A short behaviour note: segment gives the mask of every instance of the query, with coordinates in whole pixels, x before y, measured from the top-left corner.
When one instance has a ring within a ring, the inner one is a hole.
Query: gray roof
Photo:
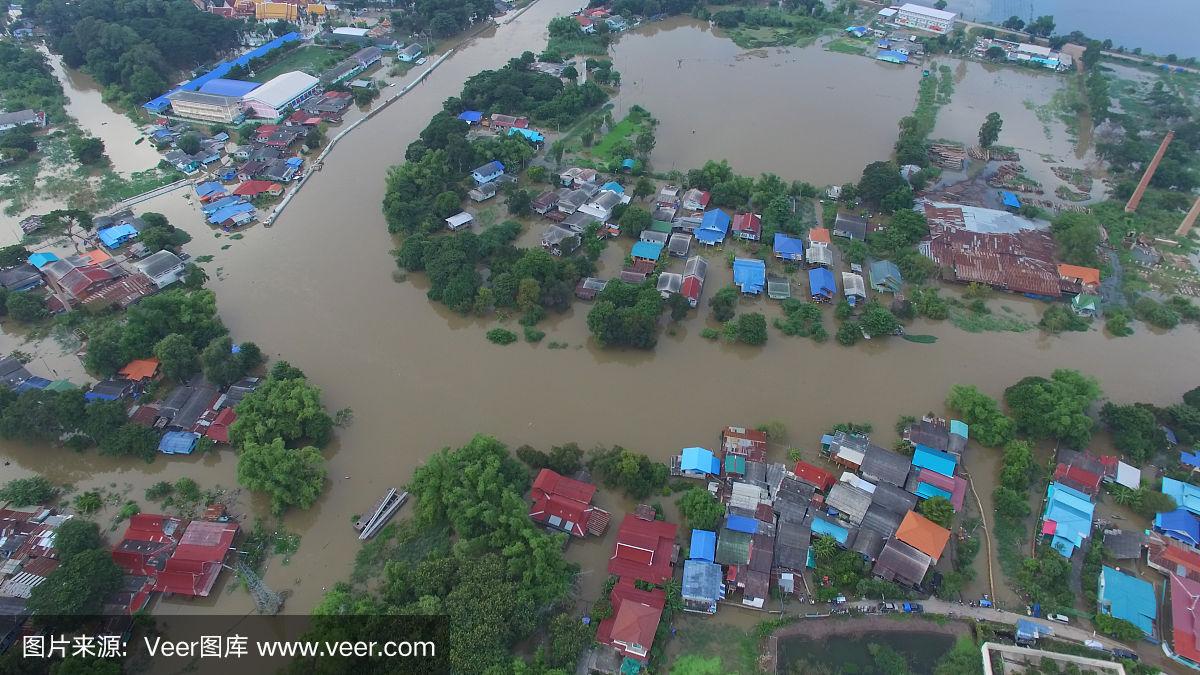
[[[835,233],[844,233],[853,239],[865,239],[867,228],[867,220],[860,216],[839,212],[836,217],[833,229]]]
[[[159,276],[182,265],[183,261],[175,254],[166,250],[161,250],[149,256],[135,265],[144,274],[152,278]]]
[[[1145,535],[1141,532],[1135,531],[1121,531],[1104,535],[1103,544],[1106,554],[1117,560],[1137,559],[1141,557],[1142,547],[1146,539]]]
[[[28,109],[19,111],[7,113],[0,113],[0,126],[11,124],[17,125],[34,123],[37,119],[37,113],[33,110]]]
[[[871,560],[875,560],[878,556],[884,545],[885,537],[876,532],[863,528],[857,531],[856,537],[848,548],[859,553]]]
[[[168,94],[167,98],[173,102],[182,102],[207,105],[222,106],[236,106],[240,104],[240,98],[215,94],[192,91],[179,90]]]
[[[861,523],[871,503],[871,495],[847,483],[839,481],[831,489],[825,501],[826,505],[839,511],[845,519],[856,525]]]
[[[664,293],[678,293],[682,284],[682,276],[676,273],[661,273],[657,283],[657,291]]]
[[[697,255],[690,258],[685,262],[684,271],[684,276],[696,276],[702,280],[705,278],[708,264],[707,259]]]
[[[27,286],[32,282],[36,280],[40,280],[41,276],[37,269],[28,263],[23,263],[10,269],[0,270],[0,285],[8,289],[21,288]]]
[[[641,241],[659,244],[666,244],[668,240],[668,235],[665,233],[657,232],[650,230],[644,230],[639,236],[639,240]]]
[[[750,483],[764,487],[766,486],[766,464],[763,462],[748,460],[746,463],[746,471],[743,482]]]
[[[676,233],[670,235],[668,246],[670,254],[682,257],[687,254],[692,242],[692,236],[684,233]]]
[[[902,515],[915,508],[918,500],[917,496],[899,487],[886,483],[878,483],[872,497],[872,504],[876,505]]]
[[[815,487],[792,476],[785,476],[776,492],[774,505],[776,512],[783,517],[785,513],[797,513],[802,517],[815,492]]]
[[[716,601],[720,599],[723,582],[723,575],[720,565],[701,560],[689,559],[684,562],[682,589],[682,598],[689,599]]]
[[[603,191],[593,200],[592,204],[601,209],[605,210],[609,210],[622,202],[622,196],[612,191]]]
[[[170,422],[169,426],[186,430],[192,427],[218,396],[217,388],[202,380],[195,385],[181,385],[172,390],[160,408],[161,416],[169,418]]]
[[[811,538],[811,529],[801,521],[789,519],[781,519],[777,527],[773,563],[775,567],[784,569],[801,570],[805,569]]]
[[[885,482],[897,486],[903,486],[911,466],[911,461],[908,457],[872,444],[865,449],[865,456],[861,466],[862,475],[873,482]]]
[[[874,502],[868,509],[861,523],[861,529],[875,532],[884,537],[890,537],[895,533],[903,519],[904,514],[888,509]]]
[[[577,208],[587,202],[588,198],[587,191],[576,189],[560,197],[558,204],[560,207],[565,206]]]
[[[1098,459],[1090,455],[1080,452],[1064,448],[1059,448],[1057,455],[1058,462],[1068,465],[1081,468],[1098,476],[1104,476],[1106,472],[1105,467]]]
[[[880,552],[873,568],[873,573],[883,579],[911,586],[919,586],[923,580],[931,562],[930,556],[896,539],[890,539]]]
[[[18,359],[11,357],[6,357],[0,360],[0,383],[11,388],[15,387],[33,376]]]
[[[915,444],[923,445],[939,451],[945,451],[949,448],[950,436],[948,428],[940,426],[928,421],[921,421],[912,425],[908,431],[906,438]]]

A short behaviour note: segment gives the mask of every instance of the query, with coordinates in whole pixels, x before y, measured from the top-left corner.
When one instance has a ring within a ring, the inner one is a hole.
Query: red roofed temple
[[[646,591],[636,588],[632,579],[622,578],[614,587],[610,596],[613,613],[599,624],[596,637],[597,641],[611,646],[624,656],[632,658],[644,663],[648,660],[650,650],[654,640],[665,604],[665,592],[660,589]]]
[[[117,565],[130,574],[150,577],[153,591],[190,596],[209,596],[239,528],[237,522],[184,521],[178,518],[151,514],[139,514],[132,517],[122,540],[113,551],[113,558]]]
[[[582,537],[587,534],[602,535],[606,530],[610,520],[609,512],[590,505],[596,490],[595,485],[565,477],[549,469],[542,469],[534,481],[531,492],[533,502],[529,515],[533,520],[564,531],[574,536]]]
[[[672,563],[677,525],[660,521],[643,519],[629,513],[623,520],[618,531],[616,547],[608,565],[608,573],[624,578],[660,585],[673,576]]]

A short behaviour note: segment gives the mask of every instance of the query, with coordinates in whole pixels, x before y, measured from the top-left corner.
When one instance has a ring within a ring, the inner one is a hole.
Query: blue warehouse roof
[[[302,35],[297,32],[291,32],[268,42],[230,61],[222,62],[206,74],[183,84],[144,104],[144,108],[151,112],[158,113],[163,111],[170,107],[169,95],[178,91],[199,91],[207,84],[216,80],[221,79],[236,66],[247,66],[251,60],[262,57],[287,43],[302,40]]]
[[[706,560],[712,562],[714,559],[717,541],[717,534],[713,531],[693,529],[691,536],[691,541],[689,549],[689,558],[697,560]]]
[[[918,445],[912,459],[912,465],[927,469],[946,476],[953,476],[957,462],[954,456],[922,445]]]
[[[240,98],[259,87],[260,83],[221,78],[217,78],[204,83],[199,89],[200,93],[205,93]]]

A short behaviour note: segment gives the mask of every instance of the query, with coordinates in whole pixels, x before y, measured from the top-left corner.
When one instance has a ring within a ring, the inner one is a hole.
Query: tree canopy
[[[230,429],[230,440],[236,446],[242,447],[248,444],[267,445],[279,438],[290,447],[302,442],[322,448],[330,439],[334,422],[322,407],[320,390],[301,377],[285,379],[269,377],[260,387],[243,398],[236,407],[237,419]]]
[[[78,551],[63,561],[61,565],[47,575],[45,581],[32,588],[27,607],[38,615],[46,617],[99,615],[105,597],[120,587],[122,572],[113,561],[111,554],[106,548],[94,548]]]
[[[27,478],[13,479],[4,484],[0,491],[0,501],[8,501],[17,506],[39,505],[47,503],[57,495],[58,491],[47,479],[41,476],[34,476]]]
[[[723,505],[706,490],[699,488],[692,488],[684,492],[677,501],[681,514],[687,521],[689,527],[696,529],[715,531],[725,513]]]
[[[1014,421],[1003,414],[997,402],[973,386],[967,385],[954,385],[951,389],[946,401],[946,406],[958,413],[971,428],[971,436],[982,445],[993,447],[1001,446],[1012,438],[1015,428]]]
[[[238,458],[237,474],[239,483],[249,489],[266,493],[271,499],[272,512],[277,515],[294,506],[303,509],[311,507],[322,492],[326,475],[323,457],[317,449],[310,446],[294,449],[285,447],[283,439],[277,437],[272,441],[263,444],[252,441],[244,442]]]
[[[1018,430],[1035,438],[1054,438],[1072,448],[1082,448],[1090,441],[1093,421],[1087,414],[1088,407],[1102,394],[1096,380],[1073,370],[1060,369],[1054,371],[1049,379],[1038,377],[1027,377],[1007,389],[1004,398]]]

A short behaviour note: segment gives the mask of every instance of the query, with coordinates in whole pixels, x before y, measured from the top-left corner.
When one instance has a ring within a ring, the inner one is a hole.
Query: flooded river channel
[[[570,440],[588,446],[620,444],[664,461],[684,446],[712,444],[722,426],[780,420],[791,430],[791,443],[814,456],[821,432],[838,421],[872,421],[886,446],[897,415],[939,411],[949,386],[972,382],[993,396],[1024,376],[1073,367],[1098,376],[1107,394],[1121,401],[1173,402],[1199,381],[1196,328],[1184,327],[1160,337],[1142,330],[1133,338],[1113,340],[1096,331],[1054,339],[1032,332],[967,334],[945,323],[913,326],[912,331],[940,336],[933,346],[883,339],[850,349],[787,338],[773,330],[765,348],[745,349],[701,340],[708,312],[687,319],[651,353],[597,350],[586,338],[586,304],[549,321],[544,344],[491,345],[482,334],[495,323],[462,318],[429,304],[420,278],[397,284],[389,237],[380,210],[386,169],[402,160],[405,147],[468,76],[543,45],[548,19],[578,8],[580,0],[542,0],[512,23],[471,40],[406,97],[344,139],[272,228],[254,227],[238,242],[212,236],[178,194],[147,205],[194,233],[189,253],[216,257],[207,267],[222,316],[236,340],[255,340],[274,358],[287,358],[323,389],[328,409],[353,408],[356,420],[327,449],[330,487],[310,511],[289,513],[284,524],[304,538],[288,566],[273,562],[265,579],[274,589],[292,591],[288,611],[307,612],[320,600],[323,589],[346,577],[359,544],[350,523],[388,487],[402,485],[420,462],[442,446],[463,444],[475,433],[493,434],[513,446],[526,443],[543,448]],[[193,458],[160,458],[148,465],[55,449],[4,444],[3,479],[39,472],[82,489],[129,486],[132,499],[154,482],[191,476],[203,487],[235,486],[236,457],[229,450]],[[573,545],[569,553],[584,569],[582,592],[593,597],[602,582],[613,535],[607,541]],[[707,143],[729,143],[736,130],[716,112],[737,109],[731,102],[712,106],[710,134],[688,137],[700,149]],[[875,133],[867,122],[844,116],[836,134],[817,128],[792,130],[792,136],[853,139]],[[742,170],[777,170],[785,177],[821,182],[852,177],[804,172],[822,161],[803,159],[793,166],[740,166]],[[206,601],[215,612],[244,613],[250,600],[240,592]],[[856,167],[885,154],[896,129],[890,121],[870,157],[853,160]],[[911,71],[888,72],[907,92],[896,118],[911,107]],[[783,120],[793,114],[784,99],[771,99],[761,114]],[[655,76],[628,64],[620,69],[631,84]],[[159,611],[193,611],[197,604],[166,600]],[[264,499],[244,501],[241,512],[267,513]],[[634,98],[665,120],[667,107]],[[658,144],[665,152],[676,143],[665,128]],[[613,495],[602,495],[602,505],[624,508]],[[566,350],[548,350],[549,340],[570,343]],[[659,51],[691,48],[668,41]],[[827,97],[819,87],[808,95],[817,101]],[[871,68],[870,60],[844,57]],[[763,82],[759,90],[782,89]],[[697,152],[700,158],[724,153]]]
[[[898,121],[913,109],[920,70],[824,50],[821,46],[744,50],[725,37],[715,34],[706,23],[686,17],[649,24],[625,35],[611,48],[614,65],[623,77],[613,113],[623,115],[633,103],[643,106],[660,121],[652,162],[658,171],[698,167],[708,160],[727,159],[737,172],[753,176],[766,172],[803,179],[817,185],[838,184],[858,179],[865,164],[887,158],[895,141]],[[838,133],[843,129],[855,129],[853,134]]]

